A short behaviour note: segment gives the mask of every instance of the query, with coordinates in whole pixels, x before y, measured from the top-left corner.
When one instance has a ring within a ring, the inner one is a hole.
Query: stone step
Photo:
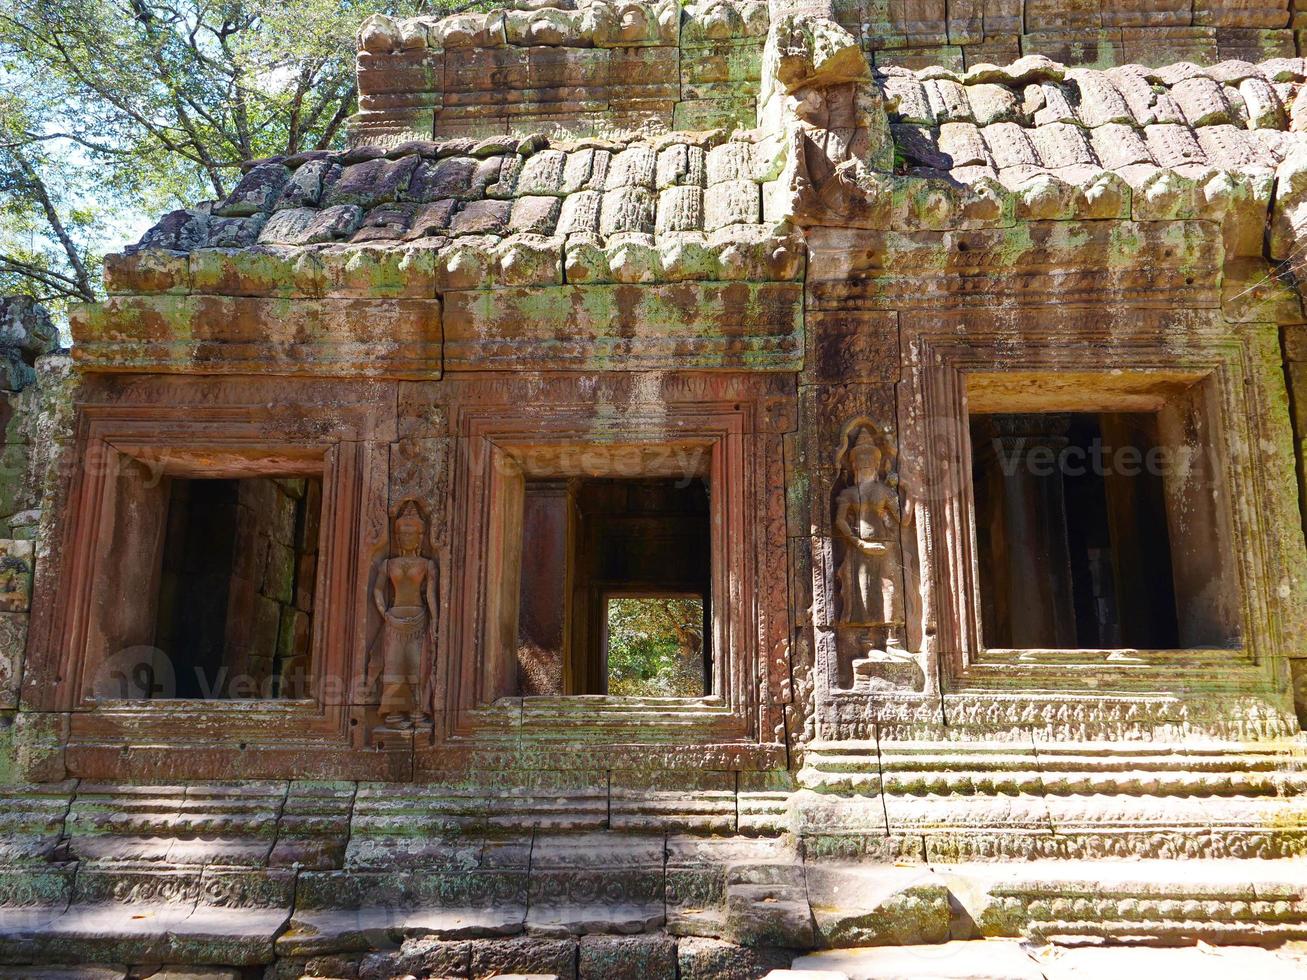
[[[1307,970],[1307,945],[1289,943],[1273,949],[1245,946],[1217,946],[1198,945],[1181,948],[1115,947],[1036,947],[1008,940],[950,942],[931,946],[869,947],[828,951],[797,957],[790,971],[774,971],[767,980],[961,980],[1072,980],[1183,977],[1187,980],[1228,980],[1239,977],[1279,980],[1302,977]]]

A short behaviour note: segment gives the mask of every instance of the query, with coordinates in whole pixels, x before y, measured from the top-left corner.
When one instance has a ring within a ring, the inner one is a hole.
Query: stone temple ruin
[[[371,18],[359,30],[359,106],[348,149],[251,162],[228,199],[174,212],[104,265],[108,299],[73,311],[71,352],[55,354],[48,320],[17,300],[3,308],[5,429],[0,601],[4,784],[0,818],[0,958],[13,976],[137,976],[202,967],[240,977],[754,978],[814,950],[966,943],[1015,954],[1003,976],[1063,976],[1010,944],[1276,945],[1307,938],[1307,576],[1302,482],[1307,431],[1307,97],[1300,0],[949,0],[873,3],[563,0],[436,20]],[[677,674],[618,675],[632,610],[681,610],[669,647]]]

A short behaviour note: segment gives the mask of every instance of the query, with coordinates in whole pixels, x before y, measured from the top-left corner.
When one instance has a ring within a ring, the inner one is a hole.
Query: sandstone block
[[[743,946],[713,938],[682,937],[677,944],[678,969],[681,980],[755,980],[771,969],[783,969],[789,966],[794,956],[792,951],[775,947],[759,946]]]
[[[655,229],[658,236],[671,232],[696,230],[704,226],[704,217],[703,190],[696,186],[672,186],[659,193]]]
[[[622,232],[632,232],[653,233],[655,225],[656,205],[651,191],[642,186],[624,186],[619,189],[606,191],[603,195],[599,219],[599,232],[606,237]],[[652,166],[649,180],[652,184]]]
[[[978,980],[989,977],[1001,977],[1005,980],[1043,980],[1050,975],[1015,942],[963,942],[935,946],[921,945],[885,949],[881,948],[835,950],[805,955],[794,960],[794,969],[806,971],[830,971],[852,977],[882,976],[899,977],[927,971],[927,975],[955,980]]]
[[[364,957],[358,969],[359,980],[386,980],[405,975],[440,977],[466,977],[470,967],[472,943],[466,941],[449,941],[427,938],[405,939],[399,951],[368,954]]]
[[[704,227],[707,232],[735,224],[751,224],[761,221],[761,194],[759,186],[751,180],[740,180],[736,179],[710,185],[704,195]]]
[[[809,905],[803,878],[803,868],[790,865],[748,865],[727,869],[726,929],[731,939],[750,945],[771,945],[802,949],[812,948],[815,937],[812,910]]]
[[[664,933],[644,936],[583,936],[580,941],[578,980],[677,980],[677,953],[675,941]]]
[[[28,617],[25,613],[0,612],[0,708],[17,708],[19,683],[27,637]]]
[[[226,217],[240,217],[270,211],[291,176],[290,170],[281,162],[258,165],[246,172],[231,193],[212,211],[215,215]]]
[[[451,223],[451,235],[496,235],[503,234],[507,227],[512,204],[508,201],[490,200],[471,201],[455,214]]]
[[[206,246],[212,248],[222,248],[243,249],[255,244],[267,218],[266,214],[261,213],[245,217],[212,217],[208,224],[208,235]]]
[[[557,975],[562,980],[577,980],[576,966],[577,944],[575,939],[542,939],[530,937],[496,940],[473,940],[470,944],[469,969],[468,976],[474,980],[482,980],[508,973],[540,973]]]
[[[651,147],[638,145],[630,147],[614,155],[608,169],[605,184],[605,190],[611,192],[627,188],[652,189],[655,185],[657,155]]]
[[[553,234],[561,208],[561,201],[558,197],[548,196],[523,196],[513,202],[508,227],[510,233],[527,233],[543,235]]]

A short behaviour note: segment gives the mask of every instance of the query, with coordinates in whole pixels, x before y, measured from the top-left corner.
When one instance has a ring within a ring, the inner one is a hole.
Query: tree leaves
[[[0,288],[46,298],[91,299],[98,287],[99,236],[143,213],[154,214],[205,199],[222,199],[238,181],[243,160],[341,146],[345,120],[355,110],[354,32],[369,13],[438,15],[454,2],[358,0],[0,0],[0,192]]]
[[[698,697],[703,695],[703,604],[701,599],[671,596],[613,597],[607,601],[607,652],[608,694],[622,696]]]

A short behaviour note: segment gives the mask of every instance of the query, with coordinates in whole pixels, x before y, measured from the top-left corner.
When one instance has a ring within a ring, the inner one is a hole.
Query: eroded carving
[[[857,196],[859,177],[867,170],[887,170],[893,150],[884,104],[857,39],[831,20],[807,14],[794,14],[779,19],[770,29],[764,55],[760,117],[764,127],[783,132],[789,149],[794,214],[846,213]]]
[[[426,508],[414,498],[404,498],[392,511],[392,555],[379,562],[373,593],[374,604],[384,623],[372,653],[368,690],[379,691],[379,708],[386,730],[430,729],[437,601],[437,565],[421,553],[429,524]]]
[[[897,452],[892,440],[868,419],[862,416],[844,425],[835,460],[842,489],[836,493],[832,521],[841,552],[837,573],[840,604],[836,621],[841,656],[851,655],[855,685],[921,688],[925,680],[913,654],[906,650],[905,577],[901,531],[913,523],[915,507],[911,497],[904,498],[894,464]]]

